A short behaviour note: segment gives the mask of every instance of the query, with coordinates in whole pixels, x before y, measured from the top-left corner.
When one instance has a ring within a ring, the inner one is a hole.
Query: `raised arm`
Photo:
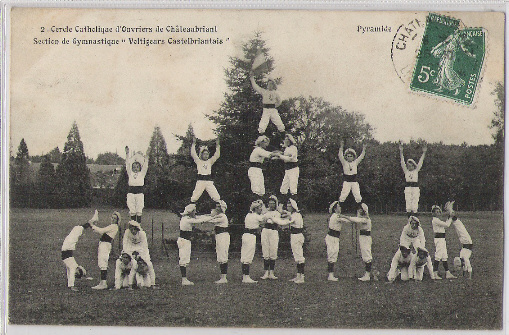
[[[251,70],[250,75],[250,80],[253,88],[257,93],[262,94],[264,93],[263,87],[262,89],[256,82],[254,78],[254,75]]]
[[[347,162],[346,161],[344,157],[344,143],[343,139],[340,143],[340,146],[338,156],[340,161],[343,165]]]
[[[403,170],[405,173],[407,170],[407,169],[404,157],[403,148],[403,146],[400,142],[399,146],[400,156],[400,163]]]
[[[125,161],[126,167],[127,172],[130,173],[132,172],[132,166],[130,157],[129,152],[129,148],[127,145],[125,148],[126,157]]]
[[[423,152],[420,158],[416,169],[419,171],[422,167],[423,163],[427,150],[427,146],[426,144],[423,148]]]
[[[191,156],[195,162],[199,159],[199,158],[196,152],[196,139],[193,135],[193,138],[191,148],[191,152],[190,150]]]
[[[357,159],[356,158],[357,163],[359,163],[364,159],[365,155],[366,148],[366,144],[363,144],[363,148],[361,153]]]
[[[215,152],[211,159],[211,164],[213,164],[219,159],[220,155],[220,142],[218,137],[216,140],[216,147]]]
[[[147,156],[143,155],[144,160],[142,166],[142,168],[140,172],[143,175],[145,175],[148,170],[148,160]]]

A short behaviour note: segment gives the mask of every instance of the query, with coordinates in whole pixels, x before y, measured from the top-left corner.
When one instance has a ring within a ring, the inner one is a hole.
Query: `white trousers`
[[[436,238],[434,239],[435,247],[435,254],[434,259],[437,261],[447,261],[448,259],[447,249],[446,244],[446,239],[444,238]]]
[[[339,200],[340,202],[344,202],[348,196],[351,190],[356,202],[359,203],[362,201],[362,197],[360,193],[360,189],[359,184],[358,182],[351,182],[343,181],[342,191],[341,192]]]
[[[191,255],[191,242],[190,240],[179,237],[177,240],[177,244],[179,251],[179,265],[182,266],[186,266],[190,263]]]
[[[255,194],[261,197],[265,194],[264,179],[263,170],[260,168],[254,167],[250,167],[248,170],[248,175],[251,185],[251,191]]]
[[[290,240],[291,244],[291,248],[295,262],[299,264],[305,262],[305,256],[304,258],[303,253],[304,235],[301,233],[297,234],[291,234],[291,238]]]
[[[272,121],[279,131],[281,132],[285,131],[285,127],[276,108],[263,108],[263,111],[262,116],[259,123],[259,127],[258,130],[260,134],[264,133],[270,121]]]
[[[132,194],[134,193],[128,193],[127,196],[127,205],[129,209],[130,215],[142,215],[142,213],[144,206],[144,194],[142,193]]]
[[[409,212],[417,213],[418,212],[418,208],[420,193],[420,188],[418,187],[411,187],[407,186],[404,191],[406,203],[406,211]]]
[[[288,170],[285,170],[285,174],[280,188],[280,193],[283,194],[288,194],[288,190],[293,195],[297,194],[298,184],[299,175],[300,171],[298,166]]]
[[[256,235],[248,233],[244,233],[242,236],[241,257],[241,263],[244,264],[251,264],[254,257],[256,246]]]
[[[372,255],[371,250],[372,240],[371,236],[361,235],[359,235],[359,242],[362,260],[366,263],[372,261]]]
[[[469,271],[467,272],[472,272],[472,267],[470,262],[470,258],[472,254],[472,252],[470,249],[462,248],[460,251],[460,258],[463,259],[464,263],[464,270]]]
[[[191,202],[197,202],[205,190],[207,192],[213,201],[217,202],[220,200],[220,196],[212,180],[196,180],[196,185],[191,198]]]
[[[263,258],[267,260],[276,260],[277,258],[278,247],[279,239],[279,234],[277,230],[263,228],[261,234],[261,241]]]
[[[331,236],[327,234],[325,238],[326,245],[327,249],[327,258],[328,262],[333,263],[337,262],[339,253],[339,238]]]
[[[421,247],[421,241],[419,237],[418,236],[413,238],[410,237],[406,235],[402,235],[400,238],[400,245],[406,247],[406,248],[410,248],[412,246],[416,249],[419,247]]]
[[[68,287],[73,287],[75,282],[75,275],[78,265],[74,257],[69,257],[63,260],[63,261],[66,267],[66,271],[67,277]]]
[[[230,235],[227,231],[219,234],[215,234],[216,248],[217,262],[220,263],[227,263],[228,261],[228,257],[230,241]]]
[[[99,242],[98,251],[98,267],[102,270],[107,270],[108,268],[108,263],[110,254],[112,247],[112,243],[110,242],[105,242],[101,241]]]

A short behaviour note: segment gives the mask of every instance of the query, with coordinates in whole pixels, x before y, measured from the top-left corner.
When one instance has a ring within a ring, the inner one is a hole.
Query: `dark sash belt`
[[[129,186],[128,191],[128,193],[137,194],[143,193],[143,191],[144,187],[142,186]]]
[[[300,228],[290,227],[290,233],[293,234],[298,234],[303,233],[303,228]]]
[[[360,235],[367,236],[371,236],[371,231],[364,230],[360,230],[359,233]]]
[[[258,162],[250,162],[250,167],[258,168],[263,169],[263,164]]]
[[[62,260],[64,260],[68,258],[73,257],[73,250],[65,250],[61,252],[61,256]]]
[[[344,174],[344,181],[349,182],[356,182],[357,180],[357,175],[348,175]]]
[[[294,168],[298,167],[298,162],[285,162],[284,165],[285,170],[290,170]]]
[[[473,244],[463,244],[462,247],[463,248],[467,249],[472,250],[473,246]]]
[[[416,187],[420,186],[418,184],[418,182],[406,182],[406,187]]]
[[[275,104],[263,104],[263,108],[276,108]]]
[[[275,223],[266,223],[264,226],[265,229],[277,230],[278,228],[277,224]]]
[[[244,228],[244,233],[246,233],[256,235],[257,233],[257,229],[254,229]]]
[[[215,226],[214,228],[215,234],[227,233],[229,232],[228,227],[223,227]]]
[[[340,231],[329,228],[328,232],[328,236],[329,235],[333,237],[339,238],[340,236],[341,231],[340,233]]]
[[[198,174],[197,176],[197,180],[210,181],[212,181],[213,180],[211,175],[202,175]]]
[[[180,237],[184,239],[191,240],[192,235],[192,231],[184,231],[180,230]]]
[[[107,242],[111,243],[113,240],[113,238],[112,238],[108,235],[107,234],[103,234],[100,239],[101,242]]]
[[[433,237],[438,238],[445,238],[445,233],[435,233],[435,236]]]

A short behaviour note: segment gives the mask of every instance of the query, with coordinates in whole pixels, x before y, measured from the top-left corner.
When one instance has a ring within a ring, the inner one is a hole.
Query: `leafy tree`
[[[74,122],[68,135],[62,155],[62,159],[56,170],[58,182],[58,189],[62,204],[67,207],[85,207],[90,205],[91,201],[91,192],[90,171],[86,164],[87,159],[85,155],[77,124]]]
[[[55,195],[56,181],[56,174],[55,169],[51,161],[50,153],[43,156],[43,158],[37,176],[36,190],[37,192],[38,200],[37,202],[39,207],[48,208],[58,207],[58,200]]]
[[[148,157],[148,170],[145,179],[145,202],[148,207],[161,208],[166,208],[168,205],[168,197],[172,190],[170,189],[169,175],[170,157],[167,151],[166,141],[163,136],[160,128],[157,125],[154,129],[149,145],[147,153]]]
[[[101,165],[121,165],[125,164],[125,160],[116,153],[108,152],[104,152],[106,153],[100,153],[95,161],[96,164]]]
[[[30,205],[30,192],[31,186],[30,169],[30,165],[28,148],[23,137],[19,144],[16,156],[11,167],[11,201],[13,206],[20,207],[26,207]]]
[[[494,152],[492,158],[495,163],[496,175],[493,181],[495,182],[496,190],[499,199],[497,208],[502,209],[503,207],[504,183],[504,163],[505,141],[504,125],[505,115],[505,92],[503,83],[498,82],[492,94],[495,95],[495,102],[497,109],[494,113],[494,117],[491,124],[491,128],[496,130],[496,133],[494,134],[495,144],[492,148]]]
[[[17,153],[15,159],[15,181],[16,185],[24,186],[29,185],[30,181],[30,165],[28,148],[24,139],[24,137],[20,142]]]
[[[504,144],[504,129],[505,107],[505,95],[504,86],[501,82],[497,82],[495,88],[491,94],[495,96],[495,104],[497,108],[494,112],[493,119],[491,123],[490,128],[496,130],[496,132],[493,136],[497,143]]]
[[[58,146],[57,146],[48,153],[50,158],[51,163],[60,163],[62,155],[62,154]]]

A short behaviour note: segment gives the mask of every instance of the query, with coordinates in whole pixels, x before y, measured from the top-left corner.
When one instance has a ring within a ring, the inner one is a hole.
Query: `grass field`
[[[178,218],[169,212],[149,210],[145,211],[143,226],[147,232],[158,283],[160,290],[108,291],[95,291],[89,288],[98,283],[97,250],[99,235],[88,230],[83,234],[75,252],[76,261],[85,267],[94,281],[77,280],[78,292],[72,292],[66,288],[65,268],[59,257],[62,241],[74,225],[86,222],[93,213],[93,209],[57,210],[14,209],[10,212],[9,261],[9,320],[11,324],[40,325],[73,325],[250,327],[381,328],[444,329],[502,329],[503,275],[503,213],[458,213],[474,240],[472,262],[475,277],[471,281],[464,279],[433,281],[426,276],[423,282],[397,282],[391,285],[384,282],[392,256],[397,248],[402,227],[406,221],[405,216],[385,215],[373,216],[373,267],[381,272],[381,281],[363,283],[355,278],[363,274],[363,264],[351,242],[351,229],[345,225],[341,239],[341,250],[336,272],[340,279],[338,283],[326,282],[325,236],[327,216],[323,214],[308,214],[304,219],[312,238],[306,255],[306,284],[298,285],[288,281],[295,273],[295,265],[291,257],[280,258],[276,264],[277,281],[264,281],[251,285],[241,284],[240,254],[230,254],[229,284],[218,286],[212,282],[220,277],[214,253],[194,253],[188,271],[188,278],[196,283],[193,287],[181,287],[178,267],[177,250],[172,250],[167,258],[161,247],[161,221],[165,222],[165,237],[178,236]],[[460,245],[452,226],[446,235],[451,267],[453,257],[459,255]],[[427,239],[427,247],[433,255],[434,251],[430,217],[424,215],[420,217]],[[263,274],[263,262],[258,251],[251,269],[254,280]],[[118,241],[115,241],[108,276],[109,285],[113,284],[114,257],[118,254]],[[103,208],[100,212],[101,226],[105,225],[111,210]],[[150,222],[153,217],[155,224],[153,241]]]

